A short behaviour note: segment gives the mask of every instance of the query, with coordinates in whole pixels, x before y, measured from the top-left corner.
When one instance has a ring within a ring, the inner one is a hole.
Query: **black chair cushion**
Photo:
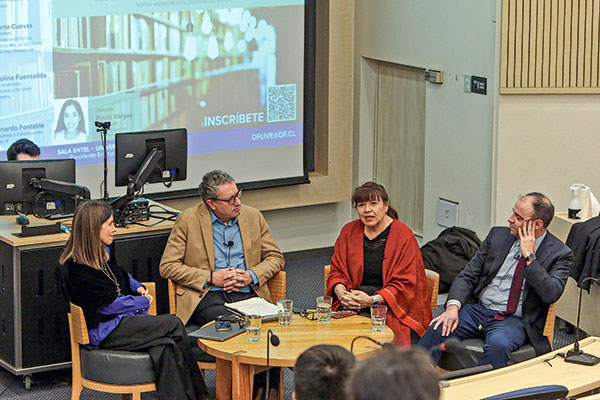
[[[155,377],[152,362],[148,353],[99,349],[95,350],[87,350],[81,347],[81,368],[82,376],[87,379],[98,382],[119,385],[123,385],[142,384],[155,382]]]
[[[215,357],[210,355],[204,351],[198,346],[197,339],[189,337],[192,350],[192,354],[196,362],[216,362]],[[187,333],[190,333],[196,330],[201,328],[201,326],[193,324],[189,324],[185,326]]]
[[[438,364],[443,369],[452,371],[461,369],[474,367],[479,359],[483,354],[483,349],[484,341],[480,339],[467,339],[461,341],[456,350],[450,353],[447,352],[442,355]],[[509,354],[508,366],[536,357],[535,350],[529,343]]]

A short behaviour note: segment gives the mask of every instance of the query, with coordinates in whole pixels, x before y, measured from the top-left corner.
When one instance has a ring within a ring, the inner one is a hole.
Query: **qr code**
[[[296,100],[296,84],[290,84],[286,85],[279,85],[268,87],[267,92],[267,122],[272,122],[291,121],[296,120],[296,111],[297,107]]]

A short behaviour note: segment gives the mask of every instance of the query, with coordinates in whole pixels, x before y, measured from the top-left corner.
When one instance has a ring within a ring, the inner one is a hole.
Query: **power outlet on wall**
[[[458,207],[459,203],[457,202],[441,198],[439,198],[437,205],[437,221],[438,225],[446,227],[452,227],[458,225]]]

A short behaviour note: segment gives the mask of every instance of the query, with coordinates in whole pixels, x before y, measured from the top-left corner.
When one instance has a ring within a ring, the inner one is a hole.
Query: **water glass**
[[[282,299],[277,301],[278,315],[278,321],[279,325],[291,325],[292,321],[293,300],[287,299]]]
[[[383,305],[370,306],[372,331],[380,332],[385,330],[385,325],[387,310],[387,306]]]
[[[316,298],[317,308],[317,318],[319,322],[329,322],[331,318],[332,304],[332,296],[321,296]]]
[[[260,330],[262,322],[262,317],[259,315],[247,315],[245,319],[245,324],[247,337],[247,341],[252,342],[258,342],[260,338]]]

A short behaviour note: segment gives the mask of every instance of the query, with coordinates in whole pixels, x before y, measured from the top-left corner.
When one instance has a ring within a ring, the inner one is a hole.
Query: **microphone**
[[[456,350],[459,348],[461,341],[458,339],[454,337],[450,337],[445,341],[429,349],[430,353],[440,350],[443,352],[447,352],[445,351],[451,352]]]
[[[590,366],[592,366],[600,362],[600,358],[590,354],[586,353],[579,349],[579,330],[582,298],[583,284],[588,281],[598,284],[600,280],[592,277],[588,277],[579,283],[580,289],[578,305],[577,320],[577,324],[575,334],[575,339],[574,348],[568,351],[564,359],[566,363],[567,362]]]
[[[280,340],[278,336],[273,333],[270,328],[267,333],[267,350],[266,377],[266,381],[265,400],[268,400],[270,388],[270,369],[269,365],[270,361],[270,346],[271,344],[276,347],[280,344]],[[229,242],[233,245],[232,241]]]
[[[224,241],[223,245],[229,248],[233,246],[234,245],[234,241],[231,240],[226,243]]]

